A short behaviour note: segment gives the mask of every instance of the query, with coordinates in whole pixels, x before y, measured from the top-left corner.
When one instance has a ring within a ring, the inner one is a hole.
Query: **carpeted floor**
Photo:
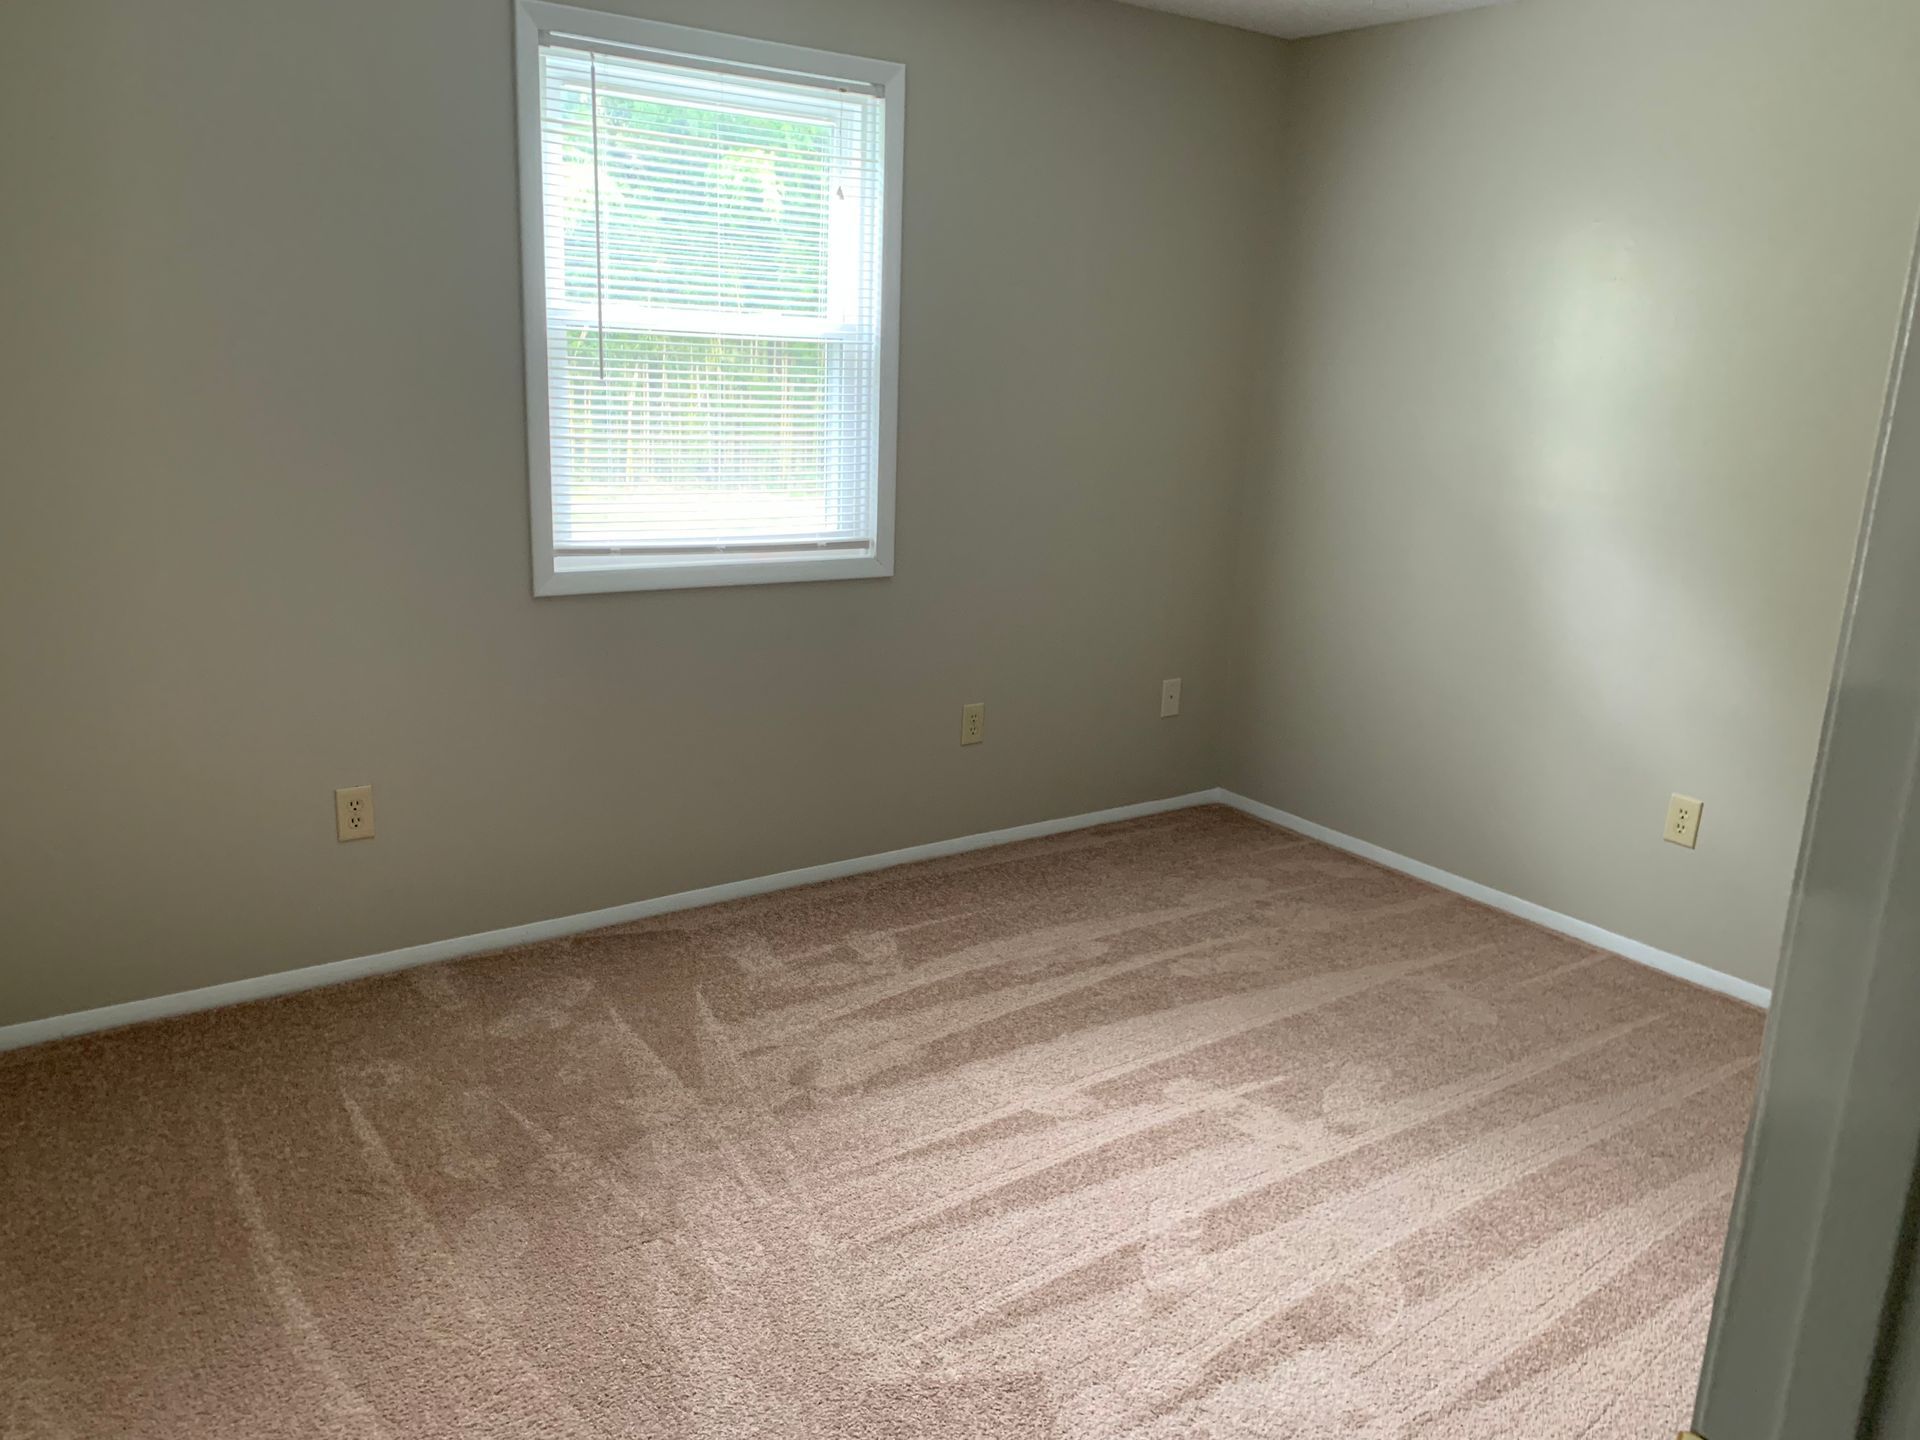
[[[1759,1050],[1760,1014],[1226,810],[1206,808],[875,874],[344,987],[0,1057],[0,1433],[8,1437],[702,1437],[1090,1440],[1190,1437],[1668,1437],[1686,1421]]]

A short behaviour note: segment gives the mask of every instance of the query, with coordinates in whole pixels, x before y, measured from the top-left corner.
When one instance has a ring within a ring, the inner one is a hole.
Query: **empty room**
[[[0,14],[0,1109],[0,1435],[10,1440],[612,1440],[1474,1440],[1495,1436],[1844,1440],[1920,1417],[1913,1031],[1920,608],[1920,379],[1905,362],[1920,207],[1920,5],[1896,0],[4,0]]]

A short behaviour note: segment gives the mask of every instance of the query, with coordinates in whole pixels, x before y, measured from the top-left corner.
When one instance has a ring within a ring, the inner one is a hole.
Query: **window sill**
[[[544,567],[535,575],[534,594],[539,597],[632,591],[798,583],[816,581],[883,578],[893,575],[891,560],[875,556],[849,557],[843,555],[818,558],[792,557],[673,563],[612,564],[558,569]]]

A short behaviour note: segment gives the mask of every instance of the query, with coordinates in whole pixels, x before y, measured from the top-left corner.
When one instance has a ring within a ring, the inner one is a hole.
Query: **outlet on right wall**
[[[1240,573],[1241,719],[1225,747],[1230,788],[1290,812],[1761,985],[1771,985],[1920,207],[1920,4],[1895,0],[1520,0],[1517,4],[1290,46],[1295,154],[1276,231],[1267,435],[1247,503]],[[1661,843],[1668,798],[1698,795],[1710,816],[1694,852]]]

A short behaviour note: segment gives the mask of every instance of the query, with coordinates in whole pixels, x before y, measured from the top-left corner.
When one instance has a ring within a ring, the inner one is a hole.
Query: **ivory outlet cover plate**
[[[1675,793],[1671,798],[1663,838],[1670,843],[1690,849],[1696,849],[1703,802],[1695,798]]]
[[[337,839],[342,842],[355,841],[374,838],[375,833],[372,786],[366,785],[335,790]]]

